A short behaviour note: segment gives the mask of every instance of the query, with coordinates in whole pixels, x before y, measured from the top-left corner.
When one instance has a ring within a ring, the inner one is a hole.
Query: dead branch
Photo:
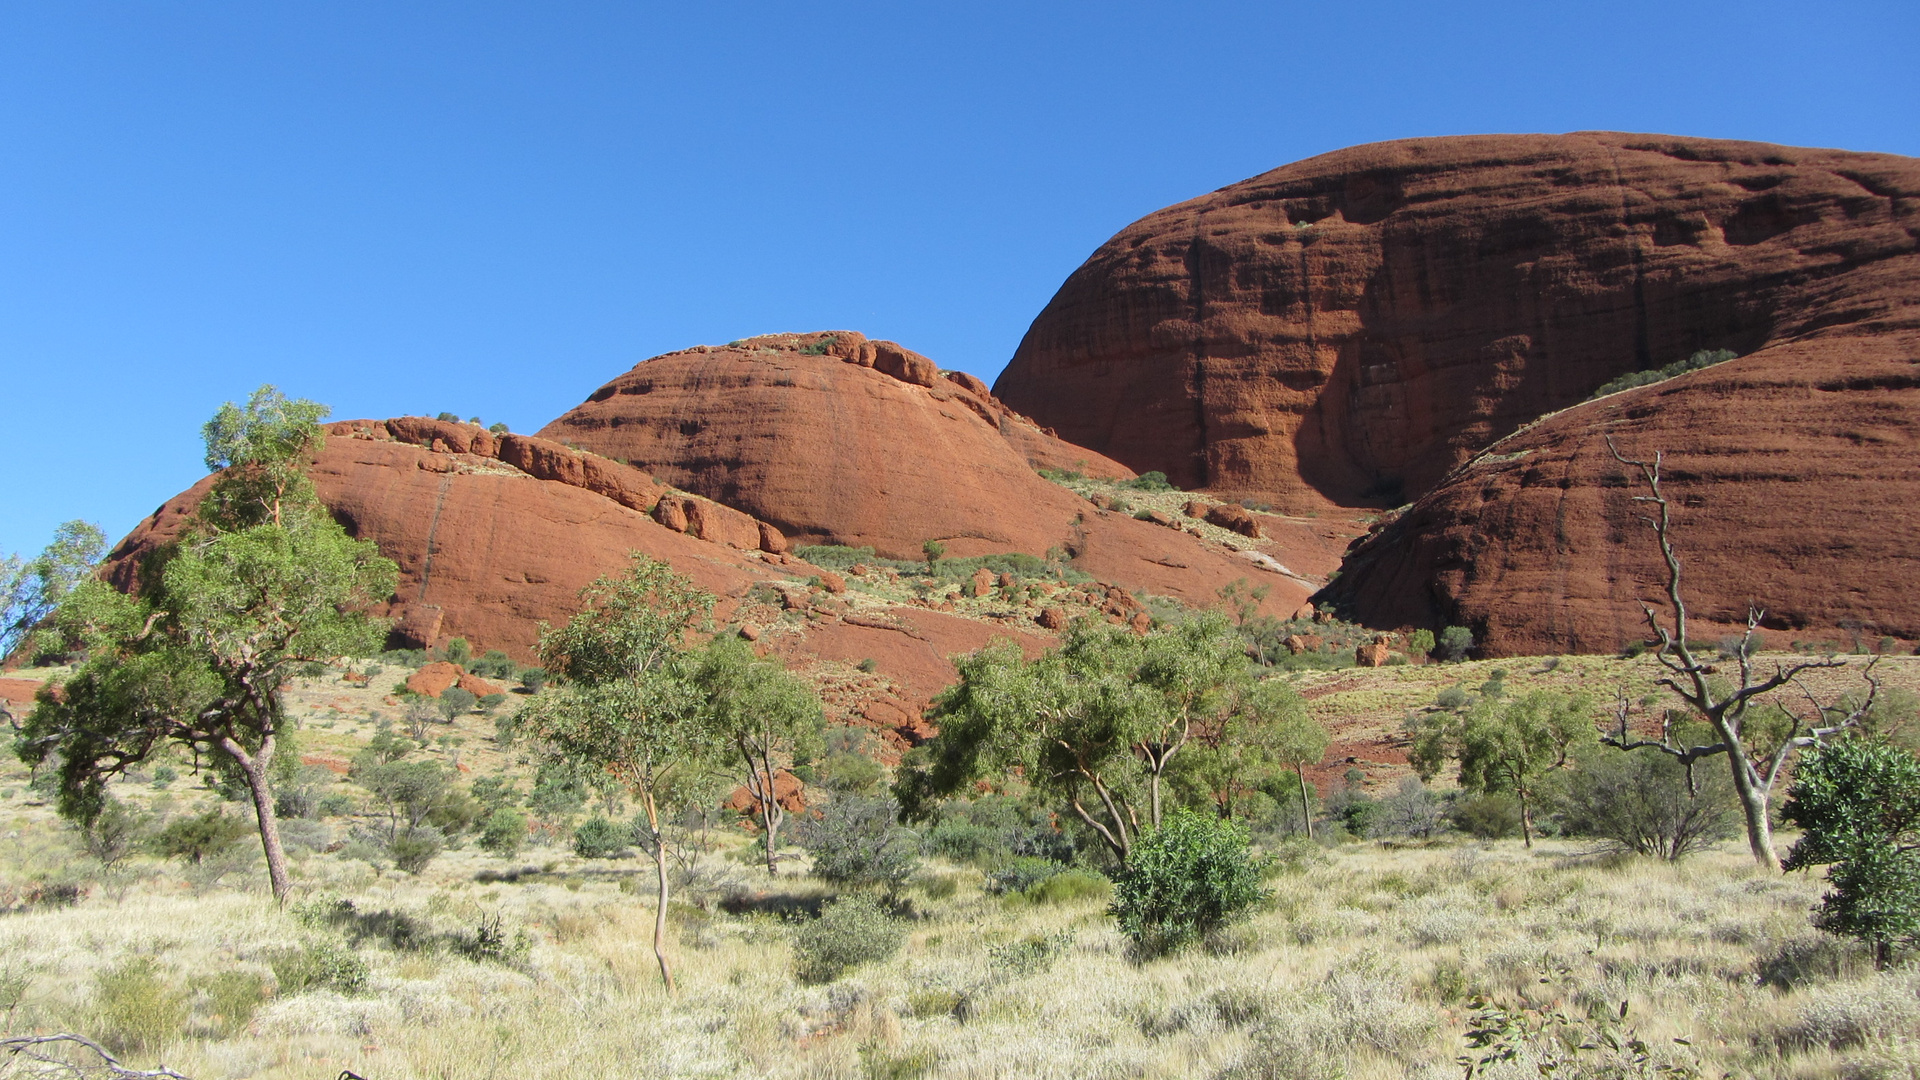
[[[163,1066],[152,1070],[139,1070],[124,1065],[97,1042],[76,1034],[59,1034],[0,1038],[0,1049],[8,1054],[7,1069],[25,1060],[37,1063],[32,1067],[37,1075],[81,1078],[110,1077],[120,1080],[191,1080],[183,1074]],[[99,1058],[96,1062],[74,1062],[42,1051],[58,1044],[72,1044],[83,1048]]]

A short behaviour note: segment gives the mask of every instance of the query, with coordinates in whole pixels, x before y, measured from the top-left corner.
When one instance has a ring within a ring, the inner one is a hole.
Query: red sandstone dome
[[[1292,164],[1145,217],[1112,238],[1069,278],[1029,330],[994,390],[1010,407],[1137,470],[1160,469],[1182,486],[1264,497],[1289,507],[1393,505],[1424,492],[1486,445],[1544,414],[1579,402],[1616,375],[1663,365],[1707,348],[1746,354],[1832,326],[1870,322],[1915,299],[1915,162],[1905,157],[1664,136],[1580,133],[1416,139],[1355,147]]]
[[[1727,623],[1762,605],[1777,640],[1920,635],[1920,566],[1910,549],[1920,491],[1920,161],[1897,156],[1658,136],[1585,133],[1411,140],[1352,148],[1294,164],[1146,217],[1112,239],[1070,278],[1032,327],[995,390],[1011,406],[1136,469],[1162,469],[1179,482],[1295,507],[1415,504],[1355,549],[1322,599],[1378,627],[1471,625],[1493,653],[1610,650],[1640,634],[1638,597],[1649,596],[1659,568],[1603,439],[1612,434],[1630,454],[1666,453],[1690,588],[1702,613]],[[1740,358],[1666,383],[1580,404],[1614,376],[1659,367],[1702,349],[1731,349]]]

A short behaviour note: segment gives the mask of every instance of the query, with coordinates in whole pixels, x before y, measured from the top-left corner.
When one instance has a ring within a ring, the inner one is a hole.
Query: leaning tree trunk
[[[1520,809],[1521,822],[1523,831],[1523,847],[1531,849],[1531,831],[1530,810],[1524,785],[1516,785],[1516,792]]]
[[[245,777],[255,807],[259,831],[269,872],[271,888],[276,902],[284,904],[290,893],[290,880],[285,852],[279,836],[273,796],[267,774],[274,750],[275,742],[273,735],[266,735],[258,752],[250,753],[232,737],[222,737],[220,745],[235,761]]]

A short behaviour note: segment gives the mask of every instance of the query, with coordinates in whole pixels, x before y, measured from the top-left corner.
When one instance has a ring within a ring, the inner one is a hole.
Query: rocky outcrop
[[[1316,600],[1376,626],[1469,626],[1487,655],[1609,651],[1646,636],[1640,600],[1659,604],[1664,567],[1636,496],[1646,494],[1633,472],[1612,458],[1608,438],[1629,458],[1665,453],[1664,488],[1673,505],[1675,537],[1698,640],[1710,640],[1744,621],[1749,606],[1764,608],[1771,644],[1920,638],[1920,552],[1912,544],[1920,519],[1920,310],[1909,307],[1848,328],[1832,327],[1718,366],[1570,409],[1502,442],[1454,473],[1395,520],[1355,545],[1341,574]]]
[[[1920,162],[1896,156],[1645,135],[1581,134],[1417,139],[1357,147],[1295,163],[1146,217],[1115,236],[1072,275],[1033,324],[994,390],[1003,401],[1064,437],[1141,470],[1160,469],[1181,486],[1263,498],[1286,509],[1399,504],[1426,491],[1484,447],[1544,414],[1578,403],[1609,379],[1722,347],[1744,355],[1848,325],[1866,328],[1914,299]],[[1800,353],[1816,370],[1838,367],[1835,353]]]
[[[1044,555],[1082,505],[1074,495],[1035,476],[1034,467],[1074,467],[1096,475],[1131,476],[1122,466],[1048,436],[992,398],[976,378],[939,370],[931,360],[895,344],[840,332],[756,337],[721,348],[700,347],[650,359],[596,391],[588,401],[541,430],[547,439],[583,447],[768,522],[793,542],[871,545],[887,557],[919,558],[924,541],[942,539],[954,555],[1016,550]]]

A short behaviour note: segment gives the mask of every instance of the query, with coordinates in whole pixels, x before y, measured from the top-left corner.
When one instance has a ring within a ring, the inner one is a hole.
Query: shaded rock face
[[[1066,524],[1083,505],[1078,497],[1034,475],[1035,467],[1075,467],[1094,475],[1131,476],[1123,466],[1049,436],[993,399],[975,378],[941,371],[932,361],[897,345],[844,332],[756,337],[725,347],[702,347],[652,358],[597,390],[589,400],[545,427],[540,435],[587,449],[768,522],[797,544],[871,545],[885,557],[918,558],[925,540],[943,539],[952,555],[1018,550],[1041,555],[1062,538]]]
[[[1469,626],[1488,656],[1612,650],[1647,636],[1639,600],[1660,605],[1664,568],[1637,496],[1646,488],[1608,452],[1608,436],[1628,458],[1665,453],[1664,478],[1696,641],[1709,642],[1744,622],[1749,606],[1764,608],[1769,645],[1782,648],[1797,640],[1872,644],[1879,636],[1920,639],[1920,439],[1920,307],[1910,307],[1808,335],[1718,366],[1594,401],[1547,418],[1453,473],[1393,522],[1355,544],[1338,578],[1314,599],[1375,626]]]
[[[1609,379],[1722,347],[1743,355],[1843,325],[1868,326],[1915,298],[1920,163],[1904,157],[1661,136],[1582,132],[1563,136],[1485,136],[1410,140],[1356,147],[1293,164],[1150,215],[1115,236],[1072,275],[1035,321],[994,390],[1011,408],[1137,470],[1161,469],[1179,486],[1267,498],[1284,509],[1399,504],[1430,489],[1475,453],[1541,415],[1576,404]],[[1830,354],[1804,353],[1803,362],[1827,367]]]

